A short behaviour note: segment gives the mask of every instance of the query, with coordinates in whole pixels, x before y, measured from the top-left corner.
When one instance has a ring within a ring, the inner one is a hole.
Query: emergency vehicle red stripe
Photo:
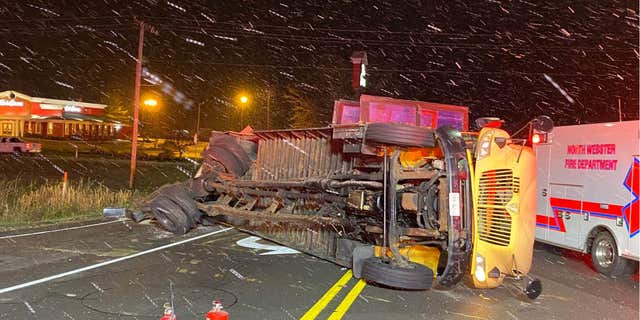
[[[565,232],[565,228],[562,219],[558,219],[555,215],[555,210],[554,212],[554,216],[552,217],[544,215],[539,215],[541,214],[536,215],[536,222],[537,226],[542,227],[549,227],[553,229],[557,229],[558,231]]]
[[[536,215],[536,224],[540,227],[547,227],[554,230],[562,232],[566,232],[563,218],[559,216],[559,211],[565,211],[571,214],[581,215],[584,212],[590,212],[588,213],[602,218],[615,219],[622,216],[622,210],[623,206],[611,204],[607,204],[559,198],[550,198],[550,204],[553,211],[553,216],[548,216],[540,214]]]
[[[568,199],[554,198],[550,198],[550,204],[552,208],[559,208],[563,209],[580,211],[584,211],[592,213],[600,213],[615,216],[613,217],[622,216],[622,207],[624,206],[619,205],[589,202]],[[582,212],[571,212],[579,214]]]

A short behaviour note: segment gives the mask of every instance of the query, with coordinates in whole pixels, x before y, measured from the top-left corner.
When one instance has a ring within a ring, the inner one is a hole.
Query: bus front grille
[[[483,172],[480,178],[478,189],[477,214],[477,228],[480,240],[492,244],[502,246],[508,246],[510,242],[512,219],[506,208],[507,203],[512,199],[514,190],[518,189],[518,181],[514,179],[512,170],[508,169],[497,169]]]

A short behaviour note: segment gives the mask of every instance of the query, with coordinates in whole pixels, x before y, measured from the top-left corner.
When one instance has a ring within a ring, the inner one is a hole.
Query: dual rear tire
[[[166,230],[175,234],[184,234],[192,228],[201,220],[202,214],[197,207],[192,195],[187,188],[187,187],[181,184],[175,184],[162,187],[155,194],[155,195],[146,205],[147,209],[150,210],[160,225]]]

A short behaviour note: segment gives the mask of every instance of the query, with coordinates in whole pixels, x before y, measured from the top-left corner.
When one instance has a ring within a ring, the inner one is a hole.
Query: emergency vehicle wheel
[[[591,252],[593,264],[596,271],[609,276],[617,276],[626,274],[632,272],[633,266],[631,261],[620,256],[619,256],[617,247],[613,236],[608,232],[604,231],[599,233],[595,238],[591,248]]]
[[[434,275],[432,270],[425,266],[417,263],[409,262],[407,267],[402,267],[395,264],[393,260],[376,257],[372,257],[364,260],[362,267],[362,278],[369,281],[382,285],[395,288],[413,290],[426,290],[431,288],[433,283]]]

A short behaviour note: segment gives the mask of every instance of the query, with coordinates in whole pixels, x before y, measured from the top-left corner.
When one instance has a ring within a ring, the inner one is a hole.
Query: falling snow
[[[0,51],[0,81],[3,88],[40,96],[111,104],[113,100],[131,101],[139,29],[135,22],[141,20],[146,23],[143,63],[157,78],[145,77],[145,90],[156,91],[171,105],[158,124],[167,133],[177,127],[193,130],[193,105],[201,102],[203,127],[230,130],[238,119],[234,100],[238,90],[254,91],[270,86],[272,93],[272,119],[278,127],[286,127],[293,102],[284,97],[293,89],[313,103],[320,125],[328,123],[333,99],[354,99],[350,88],[351,66],[349,58],[353,51],[366,50],[369,62],[365,93],[469,106],[473,117],[487,114],[518,122],[523,115],[549,114],[558,125],[602,121],[601,112],[617,113],[617,101],[620,96],[622,112],[627,119],[638,118],[638,4],[613,0],[581,3],[542,1],[471,3],[459,0],[438,2],[427,8],[418,3],[325,1],[319,6],[306,2],[267,3],[258,1],[231,3],[154,0],[147,2],[86,2],[73,8],[54,1],[0,5],[6,23],[0,23],[0,32],[6,45]],[[259,127],[264,116],[256,112],[264,101],[259,94],[246,116]]]
[[[56,84],[60,86],[66,87],[72,89],[73,89],[75,88],[71,85],[60,81],[55,81]]]
[[[184,13],[186,12],[186,9],[181,6],[178,5],[172,2],[168,1],[167,2],[167,3],[169,6],[179,10],[180,11]]]
[[[190,38],[186,38],[185,40],[186,42],[201,46],[204,46],[204,43],[200,41]]]
[[[571,104],[575,103],[574,99],[562,88],[561,88],[559,84],[554,81],[551,77],[546,74],[544,74],[544,78],[550,83],[551,83],[553,87],[557,89]]]

